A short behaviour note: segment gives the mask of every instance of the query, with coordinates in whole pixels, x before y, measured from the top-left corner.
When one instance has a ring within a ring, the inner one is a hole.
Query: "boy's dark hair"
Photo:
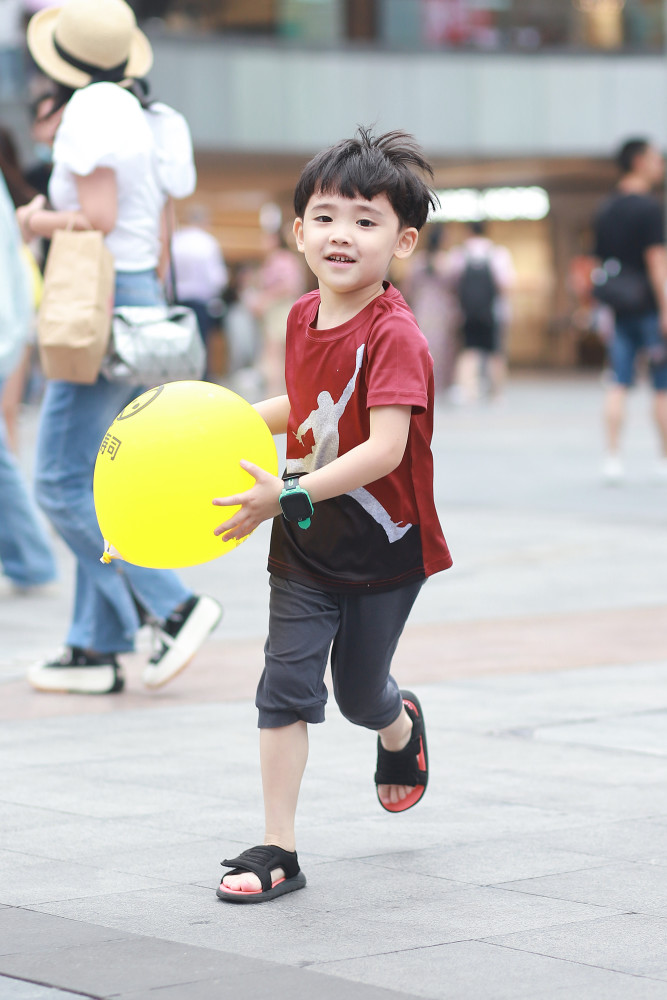
[[[369,128],[359,127],[354,138],[342,140],[316,155],[305,167],[295,189],[294,204],[296,216],[302,218],[309,200],[315,192],[335,194],[348,198],[360,196],[368,200],[382,193],[386,194],[402,226],[410,226],[420,230],[426,222],[431,208],[436,208],[438,204],[437,196],[417,171],[421,171],[433,178],[433,172],[420,147],[411,135],[401,131],[391,131],[375,138]]]
[[[622,175],[624,176],[633,171],[635,158],[645,153],[650,144],[648,140],[644,138],[633,138],[624,142],[618,151],[616,158],[616,162]]]

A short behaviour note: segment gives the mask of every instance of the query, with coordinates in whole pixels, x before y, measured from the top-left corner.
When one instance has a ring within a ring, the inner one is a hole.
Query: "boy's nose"
[[[335,231],[330,234],[330,242],[338,244],[343,243],[347,244],[350,242],[349,233],[346,227],[342,226],[338,226]]]

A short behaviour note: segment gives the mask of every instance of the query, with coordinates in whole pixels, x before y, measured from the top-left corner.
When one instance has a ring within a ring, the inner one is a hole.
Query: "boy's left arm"
[[[408,405],[376,406],[370,409],[370,433],[367,440],[318,470],[299,477],[299,484],[309,492],[313,504],[350,492],[384,477],[394,470],[402,461],[408,438],[412,408]],[[224,540],[244,538],[262,522],[281,513],[278,499],[284,487],[283,480],[246,461],[242,461],[241,466],[255,478],[255,485],[247,491],[233,496],[214,499],[213,504],[221,506],[242,506],[232,518],[217,527],[214,533],[223,536]]]

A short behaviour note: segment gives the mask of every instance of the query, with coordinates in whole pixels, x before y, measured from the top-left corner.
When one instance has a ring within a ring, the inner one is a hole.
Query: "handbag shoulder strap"
[[[174,211],[173,199],[167,195],[163,210],[165,214],[166,232],[166,240],[168,259],[168,274],[165,283],[165,291],[168,304],[172,305],[176,304],[177,291],[176,280],[176,274],[173,251],[173,240],[174,228],[172,222],[172,214]]]

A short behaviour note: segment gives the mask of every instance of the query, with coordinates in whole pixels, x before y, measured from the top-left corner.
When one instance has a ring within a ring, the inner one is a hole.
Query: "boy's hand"
[[[242,460],[239,465],[255,478],[255,485],[246,491],[232,496],[213,499],[212,504],[219,506],[241,506],[240,510],[235,513],[231,518],[214,529],[214,535],[223,537],[224,541],[235,539],[241,540],[247,536],[263,521],[274,517],[281,512],[279,498],[284,486],[283,481],[250,462]]]

